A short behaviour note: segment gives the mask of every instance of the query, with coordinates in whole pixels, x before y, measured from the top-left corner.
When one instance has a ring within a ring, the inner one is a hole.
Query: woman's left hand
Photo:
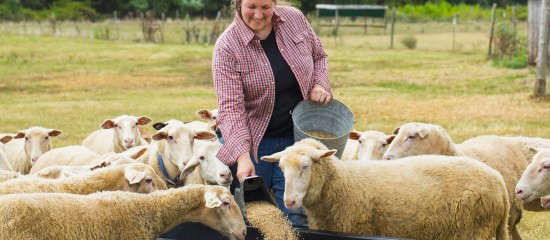
[[[325,104],[326,104],[331,100],[331,96],[329,92],[326,91],[324,87],[318,84],[315,84],[310,93],[310,100],[312,100],[314,102]]]

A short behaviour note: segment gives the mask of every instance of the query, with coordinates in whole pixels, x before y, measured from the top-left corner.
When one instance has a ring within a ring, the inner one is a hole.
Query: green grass
[[[36,125],[62,130],[63,134],[53,139],[54,147],[80,144],[86,135],[99,128],[99,124],[106,119],[125,114],[148,116],[156,122],[170,119],[195,120],[194,111],[203,108],[216,108],[216,97],[212,82],[211,67],[212,46],[173,43],[155,44],[130,41],[104,41],[80,38],[21,36],[0,33],[0,120],[0,132],[11,133]],[[516,135],[548,138],[550,134],[550,100],[531,98],[535,83],[534,69],[507,69],[486,61],[488,38],[484,32],[461,32],[456,38],[463,48],[452,52],[452,33],[446,32],[425,33],[417,36],[418,41],[416,50],[407,50],[398,44],[396,35],[395,49],[389,49],[389,35],[349,35],[338,37],[321,37],[329,55],[329,76],[335,97],[350,107],[355,116],[357,130],[377,130],[389,133],[396,127],[406,122],[419,121],[442,125],[457,143],[481,134]],[[545,239],[550,233],[548,213],[526,213],[520,229],[525,239]],[[149,126],[150,133],[155,131]]]

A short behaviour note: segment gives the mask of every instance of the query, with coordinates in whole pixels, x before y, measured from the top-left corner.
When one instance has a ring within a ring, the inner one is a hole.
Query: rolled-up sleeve
[[[311,42],[310,44],[313,46],[312,53],[314,67],[313,78],[314,83],[318,84],[324,87],[326,91],[327,91],[332,95],[330,84],[328,78],[328,69],[327,54],[323,47],[322,43],[315,33],[308,21],[302,13],[303,20],[307,26],[308,30],[309,38]]]
[[[251,150],[251,136],[249,130],[245,108],[243,90],[240,74],[236,71],[236,60],[234,56],[224,44],[216,44],[214,50],[212,68],[213,78],[217,96],[218,106],[218,115],[217,122],[220,130],[225,141],[218,153],[217,156],[221,161],[230,166],[234,164],[240,155]]]

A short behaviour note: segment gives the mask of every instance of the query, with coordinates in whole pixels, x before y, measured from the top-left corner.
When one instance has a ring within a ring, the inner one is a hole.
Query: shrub
[[[411,49],[411,50],[416,48],[417,40],[415,36],[411,35],[410,35],[401,39],[401,41],[400,41],[406,48]]]
[[[104,40],[110,40],[110,35],[111,31],[109,26],[98,26],[98,27],[94,29],[94,37],[95,39]]]

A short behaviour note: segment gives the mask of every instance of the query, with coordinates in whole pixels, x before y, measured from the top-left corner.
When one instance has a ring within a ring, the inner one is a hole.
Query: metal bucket
[[[350,131],[352,130],[354,122],[354,118],[352,113],[348,107],[339,101],[333,99],[326,105],[318,103],[315,103],[309,100],[304,100],[297,105],[291,113],[294,126],[294,140],[299,141],[306,138],[313,138],[321,142],[330,149],[336,149],[337,151],[336,155],[339,159],[342,156],[348,137]],[[337,137],[331,138],[320,138],[309,135],[306,131],[311,131],[327,133]]]

